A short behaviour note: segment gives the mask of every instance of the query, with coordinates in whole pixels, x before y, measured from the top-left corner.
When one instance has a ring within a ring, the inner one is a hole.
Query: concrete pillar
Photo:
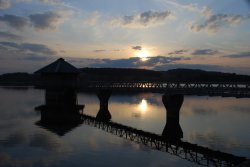
[[[109,121],[111,119],[111,115],[108,109],[108,101],[110,97],[112,92],[109,90],[100,90],[97,94],[98,98],[100,102],[100,107],[99,112],[98,112],[96,117],[98,120],[105,121]]]
[[[180,109],[184,100],[184,96],[182,95],[168,95],[164,94],[162,97],[162,101],[166,109],[167,113],[167,122],[163,131],[162,136],[170,140],[179,140],[183,137],[183,133],[179,123],[179,117]]]

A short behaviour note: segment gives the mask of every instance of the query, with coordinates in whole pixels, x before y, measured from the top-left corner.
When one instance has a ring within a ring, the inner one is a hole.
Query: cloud
[[[128,16],[125,16],[113,19],[111,22],[112,25],[118,25],[123,27],[132,28],[146,28],[160,25],[165,23],[167,19],[171,18],[171,13],[170,11],[158,12],[151,11],[147,11],[140,14]]]
[[[226,66],[210,64],[190,64],[188,61],[191,59],[186,57],[180,56],[158,56],[154,57],[149,57],[147,61],[143,61],[139,58],[137,57],[133,57],[125,59],[77,59],[74,61],[69,61],[71,62],[78,67],[82,67],[86,66],[90,67],[117,68],[134,68],[149,69],[161,71],[180,68],[191,69],[199,69],[209,71],[214,71],[227,72],[232,73],[232,72],[240,74],[245,74],[249,75],[250,73],[250,68],[238,67],[230,66]],[[185,61],[185,63],[182,62]]]
[[[202,108],[205,106],[201,107],[194,107],[192,111],[193,112],[198,115],[204,115],[202,116],[211,115],[217,115],[218,111],[212,108]]]
[[[60,146],[61,148],[63,144],[61,140],[58,139],[60,138],[56,138],[48,133],[38,133],[37,135],[36,133],[30,141],[30,146],[35,147],[39,147],[47,150],[51,150],[55,151],[60,150]]]
[[[7,47],[18,48],[19,48],[19,44],[18,44],[14,42],[0,42],[0,45]]]
[[[191,49],[181,49],[179,50],[175,50],[171,52],[168,53],[168,55],[180,55],[184,54],[193,55],[214,55],[219,53],[219,51],[211,49],[199,49],[195,50]]]
[[[131,57],[133,58],[123,59],[114,59],[116,60],[110,59],[100,59],[102,60],[97,63],[94,63],[89,66],[96,67],[112,67],[117,68],[121,67],[126,68],[132,68],[136,67],[136,65],[139,60],[139,58],[135,57]]]
[[[132,49],[135,50],[142,50],[142,46],[132,46]]]
[[[194,51],[190,54],[195,55],[214,55],[220,52],[216,51],[218,50],[206,49],[199,49]]]
[[[49,5],[59,5],[63,3],[59,0],[39,0],[39,2]]]
[[[75,66],[79,68],[88,67],[94,67],[125,68],[134,68],[149,69],[161,71],[172,69],[182,68],[191,69],[199,69],[209,71],[232,72],[240,74],[245,74],[250,75],[250,68],[246,67],[225,66],[210,64],[190,64],[190,58],[185,57],[181,56],[158,56],[154,57],[148,57],[147,61],[143,61],[138,57],[133,57],[125,59],[103,59],[81,58],[67,58],[65,59]],[[50,55],[46,55],[39,53],[27,53],[22,50],[15,50],[7,48],[0,44],[0,53],[1,51],[0,57],[1,61],[0,62],[0,73],[13,72],[21,71],[26,72],[32,72],[54,61],[54,60],[58,58]],[[9,45],[16,46],[13,43]]]
[[[66,143],[64,143],[62,139],[56,136],[45,130],[39,130],[39,131],[30,135],[26,134],[26,132],[19,131],[17,132],[11,133],[2,140],[0,142],[1,149],[0,156],[0,167],[6,166],[11,167],[16,166],[20,167],[43,166],[55,166],[64,159],[68,157],[70,152],[72,152],[72,148]],[[23,154],[23,150],[28,150],[33,150],[24,154],[28,155],[24,157],[22,156],[18,156]],[[12,150],[14,148],[15,152],[9,154],[9,151],[5,150]],[[23,148],[20,151],[19,148]],[[5,149],[1,148],[5,147]]]
[[[28,50],[16,48],[14,47],[2,46],[4,45],[0,44],[0,73],[19,72],[31,72],[31,73],[44,66],[50,63],[56,59],[55,55],[50,55],[38,52],[32,52]]]
[[[208,18],[212,16],[213,15],[213,11],[208,7],[206,6],[202,8],[201,13],[205,18]]]
[[[149,69],[150,67],[153,68],[151,67],[155,68],[156,66],[160,66],[164,64],[168,64],[176,62],[182,60],[186,60],[189,58],[179,57],[171,57],[161,56],[157,56],[155,57],[151,57],[146,61],[141,61],[141,59],[138,63],[139,65],[148,67]]]
[[[96,24],[101,16],[98,12],[94,12],[92,13],[88,16],[88,17],[84,22],[84,23],[92,26]]]
[[[20,3],[29,3],[33,1],[34,0],[15,0],[15,2]]]
[[[0,32],[0,38],[2,38],[10,40],[20,40],[23,38],[21,36],[13,34],[14,33],[6,32]]]
[[[20,16],[13,15],[7,14],[6,15],[0,16],[0,22],[4,22],[5,23],[11,27],[15,29],[21,30],[22,29],[26,26],[29,25],[28,19],[24,17]]]
[[[11,5],[11,1],[9,0],[0,0],[0,9],[6,9],[10,7]]]
[[[148,57],[147,61],[142,61],[141,58],[137,57],[133,57],[126,59],[100,59],[102,60],[97,62],[99,63],[94,63],[89,66],[96,67],[106,67],[125,68],[142,68],[153,69],[158,66],[160,66],[164,64],[167,64],[175,62],[186,59],[187,58],[179,57],[169,57],[161,56],[158,56],[154,57]]]
[[[14,146],[26,144],[28,143],[28,140],[24,133],[20,131],[16,132],[12,134],[11,134],[4,140],[0,142],[0,145],[11,147]]]
[[[219,31],[222,27],[226,26],[239,25],[242,21],[250,19],[250,15],[246,16],[230,14],[213,14],[213,13],[209,8],[205,7],[204,7],[201,13],[205,19],[206,20],[202,23],[192,23],[190,26],[190,30],[194,32],[198,32],[203,31],[211,33],[215,33]]]
[[[13,49],[20,52],[21,53],[31,53],[40,54],[51,55],[55,55],[56,53],[55,51],[49,48],[45,45],[41,44],[27,43],[23,43],[19,44],[14,42],[0,42],[0,46],[1,45],[4,47],[6,47],[10,49]]]
[[[222,56],[224,57],[231,58],[250,58],[250,52],[242,52],[238,53],[229,55]]]
[[[168,55],[178,55],[183,54],[188,52],[188,50],[182,49],[180,50],[176,50],[168,53]]]
[[[45,45],[41,44],[34,44],[28,43],[24,43],[20,45],[22,49],[28,50],[33,52],[37,52],[45,54],[55,54],[57,53],[53,50],[49,48]]]
[[[168,3],[166,4],[174,6],[179,9],[184,9],[190,11],[196,11],[200,10],[199,6],[195,3],[186,4],[182,4],[177,2],[174,0],[164,0],[161,2]]]
[[[30,21],[35,28],[39,30],[51,29],[55,29],[57,26],[63,22],[63,16],[59,13],[54,11],[50,11],[48,12],[37,14],[33,14],[29,16],[30,20]]]
[[[98,53],[101,52],[105,52],[107,50],[100,49],[98,50],[94,50],[92,51]]]
[[[186,64],[178,63],[175,63],[171,64],[164,64],[160,66],[155,67],[154,69],[157,70],[165,70],[181,68],[190,69],[197,69],[209,71],[226,71],[225,68],[225,67],[217,65],[205,64]]]
[[[27,17],[12,15],[8,14],[1,16],[0,17],[0,22],[3,22],[12,28],[19,30],[23,30],[25,26],[26,27],[33,27],[37,30],[52,30],[57,28],[57,26],[64,22],[72,13],[72,11],[70,10],[60,10],[56,11],[49,11],[44,13],[40,13],[32,14]]]
[[[250,6],[250,0],[245,0],[249,6]]]
[[[188,140],[193,143],[207,143],[206,145],[210,148],[218,150],[227,150],[231,149],[232,150],[237,149],[241,148],[240,149],[247,151],[249,151],[250,147],[248,144],[245,144],[241,141],[234,137],[226,137],[218,133],[218,132],[211,128],[209,128],[203,132],[193,131],[188,135]]]

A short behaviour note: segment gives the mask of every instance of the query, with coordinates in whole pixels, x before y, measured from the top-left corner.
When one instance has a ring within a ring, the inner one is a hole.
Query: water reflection
[[[111,93],[110,91],[102,91],[97,93],[100,103],[100,108],[95,118],[79,112],[76,108],[77,101],[73,92],[70,93],[71,97],[67,94],[64,98],[63,96],[57,97],[62,90],[46,90],[46,105],[38,107],[37,109],[41,110],[41,120],[37,124],[41,125],[45,128],[50,130],[50,131],[59,135],[63,135],[67,132],[71,130],[76,126],[83,123],[87,125],[90,125],[101,129],[112,134],[116,135],[158,150],[165,150],[165,151],[178,156],[201,165],[209,166],[210,163],[214,166],[219,166],[223,165],[229,166],[237,164],[244,160],[246,158],[234,156],[230,154],[220,152],[201,147],[191,143],[183,142],[179,139],[183,137],[183,133],[179,123],[179,112],[184,99],[183,95],[174,95],[168,96],[164,95],[162,99],[164,105],[168,111],[167,122],[161,135],[159,135],[136,129],[132,127],[109,121],[111,117],[108,107],[108,103]],[[141,113],[145,113],[148,109],[147,101],[143,98],[138,107]],[[71,105],[62,103],[70,99]],[[77,119],[71,119],[76,117],[76,113],[78,114]],[[63,112],[63,117],[61,116],[61,112]]]
[[[80,117],[84,107],[84,105],[78,105],[76,91],[72,89],[46,89],[45,94],[45,105],[41,105],[35,108],[35,110],[40,111],[41,117],[40,121],[36,122],[36,125],[40,126],[53,132],[61,136],[70,131],[81,124],[82,122]]]
[[[194,164],[180,159],[168,154],[146,148],[145,146],[108,134],[98,129],[81,124],[65,132],[62,137],[56,133],[41,126],[37,127],[34,123],[41,119],[39,114],[34,113],[34,107],[44,103],[44,92],[40,90],[29,89],[25,90],[11,89],[0,89],[0,111],[1,115],[0,120],[0,166],[63,166],[100,166],[109,164],[109,166],[118,166],[121,164],[125,166],[166,166],[195,166]],[[236,155],[250,157],[250,143],[249,138],[250,130],[248,126],[250,120],[249,99],[222,98],[218,97],[209,98],[203,97],[186,97],[181,109],[180,116],[180,123],[184,133],[184,141],[185,141]],[[112,115],[112,121],[128,126],[157,134],[161,134],[166,121],[166,112],[161,102],[161,94],[138,94],[136,95],[112,95],[109,101],[109,110]],[[100,108],[98,97],[94,94],[87,94],[81,93],[77,96],[79,104],[85,104],[84,113],[95,117]],[[140,111],[139,106],[143,99],[147,100],[147,109],[140,118],[133,116],[133,112]]]
[[[148,104],[146,99],[142,99],[139,105],[138,106],[139,111],[143,114],[148,111]]]
[[[109,121],[111,118],[112,117],[110,113],[108,108],[109,102],[108,102],[112,92],[109,90],[101,90],[97,92],[97,94],[99,101],[100,107],[98,112],[96,116],[97,119],[104,121]]]
[[[135,104],[132,115],[134,118],[138,118],[140,119],[146,115],[146,113],[150,111],[149,105],[147,100],[144,98],[142,98],[140,102],[138,99],[139,103],[137,104]]]
[[[104,131],[132,141],[146,146],[152,149],[161,150],[159,151],[167,152],[171,154],[182,158],[195,163],[202,166],[233,166],[238,164],[244,161],[245,159],[244,157],[240,157],[218,151],[215,151],[210,149],[186,142],[178,140],[172,141],[174,140],[168,140],[163,136],[158,135],[153,133],[147,132],[117,123],[113,122],[106,122],[100,121],[93,117],[83,114],[82,117],[83,123],[100,129]]]

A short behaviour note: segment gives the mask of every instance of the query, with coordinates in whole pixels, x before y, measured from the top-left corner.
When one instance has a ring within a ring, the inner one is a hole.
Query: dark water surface
[[[6,167],[19,166],[23,167],[36,166],[60,167],[69,166],[75,167],[86,166],[131,166],[142,166],[146,167],[151,166],[198,166],[196,164],[167,153],[151,149],[141,144],[138,144],[111,134],[94,127],[82,124],[61,136],[37,125],[35,123],[40,120],[40,113],[34,110],[34,108],[44,103],[44,91],[31,88],[6,88],[0,87],[0,166]],[[184,135],[183,141],[184,141],[239,156],[250,158],[250,99],[244,99],[213,97],[205,97],[189,96],[184,99],[180,114],[180,122]],[[166,123],[166,112],[161,100],[162,94],[157,94],[145,93],[147,94],[123,95],[112,95],[109,101],[109,110],[112,115],[112,121],[149,132],[161,134]],[[85,104],[84,113],[95,117],[99,109],[99,102],[96,94],[90,94],[78,93],[78,104]]]

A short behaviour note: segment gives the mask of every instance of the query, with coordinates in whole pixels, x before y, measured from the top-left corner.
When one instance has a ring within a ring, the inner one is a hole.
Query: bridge
[[[171,134],[170,137],[174,139],[179,139],[183,137],[183,133],[179,121],[180,110],[184,100],[185,95],[211,96],[233,97],[240,98],[250,98],[250,82],[190,82],[153,82],[148,82],[144,81],[138,82],[128,82],[104,81],[98,82],[87,82],[83,85],[80,85],[81,88],[86,91],[92,91],[96,92],[100,102],[100,109],[98,113],[97,118],[108,120],[111,120],[111,115],[108,109],[108,101],[110,97],[112,92],[150,92],[163,93],[162,100],[167,112],[167,123],[163,131],[163,135],[167,134]]]
[[[203,166],[220,166],[218,167],[227,166],[233,166],[243,162],[245,158],[222,152],[218,151],[212,150],[211,149],[186,142],[180,140],[176,141],[167,140],[164,136],[161,136],[153,133],[147,132],[140,130],[124,125],[110,121],[106,122],[107,121],[101,121],[93,117],[88,115],[82,114],[81,119],[83,124],[98,128],[104,131],[125,139],[144,145],[152,149],[157,150],[168,153],[197,164]]]
[[[92,82],[87,82],[83,85],[77,85],[85,90],[101,90],[122,91],[153,92],[164,93],[170,95],[178,94],[183,95],[187,95],[210,96],[216,96],[229,97],[246,98],[250,97],[250,82],[212,82],[214,81],[208,82],[171,82],[169,81],[163,82],[134,81],[128,81],[130,82],[124,81],[125,82],[119,81],[120,82],[114,81],[90,81]]]
[[[77,108],[77,98],[76,94],[78,89],[85,91],[91,91],[96,92],[100,103],[100,108],[95,119],[88,116],[82,116],[82,120],[87,124],[97,127],[111,133],[130,140],[138,142],[155,149],[168,152],[199,164],[208,166],[212,164],[215,166],[231,166],[238,163],[243,159],[235,156],[217,151],[213,151],[203,147],[181,141],[183,134],[179,121],[180,109],[184,100],[184,95],[213,96],[217,96],[243,98],[250,98],[250,82],[217,82],[187,81],[183,82],[157,81],[152,82],[148,81],[86,81],[83,83],[78,83],[78,70],[74,67],[62,59],[60,59],[55,62],[35,72],[41,75],[41,81],[38,85],[45,89],[45,106],[52,107],[60,105],[60,110],[48,113],[42,110],[41,115],[44,118],[55,119],[54,114],[61,115],[61,108],[71,107],[75,109],[71,111],[73,115],[71,119],[78,119]],[[111,95],[114,91],[129,92],[154,92],[163,94],[162,99],[163,104],[167,112],[166,117],[166,125],[161,136],[154,134],[138,130],[122,125],[111,122],[109,122],[112,116],[108,108],[108,102]],[[68,119],[68,114],[71,112],[66,110],[63,115],[63,119]]]

